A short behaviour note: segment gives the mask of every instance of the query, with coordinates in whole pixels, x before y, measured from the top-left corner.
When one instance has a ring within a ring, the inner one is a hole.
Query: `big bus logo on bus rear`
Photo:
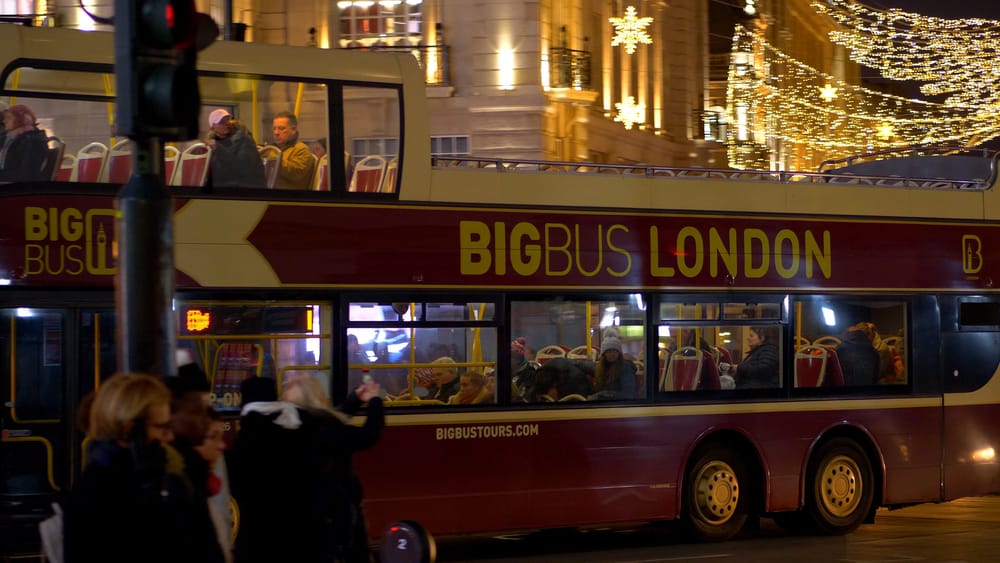
[[[962,238],[962,250],[963,272],[966,274],[975,274],[979,272],[983,266],[982,245],[980,238],[975,235],[964,235]]]
[[[25,207],[25,274],[30,275],[45,274],[55,276],[65,275],[74,276],[86,274],[98,276],[115,274],[114,258],[116,253],[116,243],[114,239],[115,220],[117,211],[113,209],[94,209]]]

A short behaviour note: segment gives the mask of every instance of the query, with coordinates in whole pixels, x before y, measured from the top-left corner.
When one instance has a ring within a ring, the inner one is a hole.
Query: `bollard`
[[[379,547],[380,563],[433,563],[436,559],[436,545],[432,536],[421,526],[417,523],[412,521],[398,521],[389,525],[384,534]]]

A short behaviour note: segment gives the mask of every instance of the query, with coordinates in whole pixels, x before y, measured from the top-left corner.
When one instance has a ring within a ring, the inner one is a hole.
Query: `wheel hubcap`
[[[739,499],[739,486],[735,471],[726,463],[718,461],[706,464],[698,476],[696,484],[696,505],[704,520],[719,524],[727,521],[734,515]]]
[[[857,463],[848,456],[837,456],[830,459],[822,469],[820,476],[820,494],[823,505],[828,512],[837,517],[847,517],[858,507],[862,494],[863,484],[860,479],[860,471]]]

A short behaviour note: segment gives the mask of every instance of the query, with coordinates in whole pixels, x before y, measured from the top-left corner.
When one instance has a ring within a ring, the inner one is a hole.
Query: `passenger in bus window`
[[[878,381],[880,357],[878,352],[872,344],[874,324],[867,322],[860,322],[848,328],[840,344],[835,348],[843,373],[845,385],[852,386],[858,386],[873,385]]]
[[[631,399],[636,397],[636,368],[634,364],[624,358],[620,340],[612,335],[603,339],[601,345],[601,353],[595,367],[595,381],[594,386],[596,399]]]
[[[459,375],[459,391],[450,397],[447,403],[454,405],[464,405],[486,403],[492,403],[494,399],[486,385],[486,380],[483,374],[478,371],[470,371]]]
[[[560,401],[569,396],[574,395],[584,398],[591,395],[594,391],[592,380],[594,376],[594,364],[588,360],[579,361],[556,357],[549,360],[538,368],[535,374],[534,384],[527,394],[528,400],[535,402]]]
[[[266,184],[263,163],[252,135],[246,127],[234,120],[231,114],[226,109],[215,109],[209,116],[209,132],[204,143],[212,148],[210,168],[210,181],[212,186],[221,187],[266,188]]]
[[[446,367],[456,363],[454,359],[447,356],[436,358],[431,363],[435,365],[431,368],[431,375],[432,385],[428,392],[428,398],[441,401],[447,403],[451,397],[459,392],[460,384],[457,367]]]
[[[523,399],[528,396],[528,392],[534,385],[536,369],[528,355],[530,350],[524,337],[519,337],[511,341],[510,354],[510,362],[512,373],[512,396],[516,398]]]
[[[45,179],[42,171],[47,151],[47,139],[45,133],[37,127],[37,120],[33,111],[25,104],[16,104],[3,111],[2,116],[5,134],[0,145],[0,181],[40,181]]]
[[[292,112],[282,111],[275,115],[273,119],[273,133],[275,145],[281,149],[282,153],[276,188],[281,189],[308,190],[316,160],[307,145],[299,139],[296,116]]]
[[[879,355],[879,369],[878,382],[882,384],[901,383],[904,379],[904,368],[902,360],[900,356],[894,348],[889,346],[880,336],[875,325],[871,323],[872,344]]]
[[[752,326],[747,332],[747,347],[749,351],[745,358],[736,366],[732,366],[737,388],[772,388],[780,386],[778,339],[778,329],[774,327],[766,327]],[[720,368],[725,372],[727,364],[720,364]]]

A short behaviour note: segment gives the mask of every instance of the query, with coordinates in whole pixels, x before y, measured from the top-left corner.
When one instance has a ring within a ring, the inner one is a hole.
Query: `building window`
[[[384,0],[376,1],[364,0],[348,1],[344,0],[337,3],[340,13],[340,36],[344,47],[351,42],[359,42],[365,45],[373,44],[386,38],[399,38],[411,36],[420,36],[422,24],[422,0]]]
[[[432,156],[458,156],[470,154],[469,145],[469,137],[465,135],[458,136],[431,136],[431,152]]]

